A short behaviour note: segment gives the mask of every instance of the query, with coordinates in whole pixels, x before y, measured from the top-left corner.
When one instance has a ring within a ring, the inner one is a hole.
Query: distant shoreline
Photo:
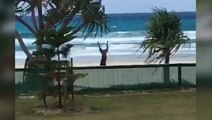
[[[145,61],[147,57],[148,56],[144,55],[141,57],[140,58],[138,54],[119,55],[112,55],[108,54],[107,64],[108,66],[119,65],[141,65],[148,64]],[[93,66],[99,66],[101,58],[100,54],[99,56],[95,55],[93,56],[83,56],[73,57],[73,63],[74,67],[78,67]],[[196,63],[196,54],[174,54],[170,59],[170,63]],[[15,69],[16,68],[24,68],[24,63],[25,59],[16,59]],[[150,63],[153,64],[155,63]]]
[[[123,62],[123,61],[121,62],[109,62],[108,61],[107,66],[117,66],[121,65],[119,66],[124,65],[130,65],[128,66],[133,65],[142,65],[153,64],[155,63],[151,63],[137,62],[127,62],[129,61]],[[100,66],[99,63],[76,63],[75,62],[74,67],[93,67]],[[170,64],[178,64],[183,63],[181,64],[185,63],[186,65],[186,63],[190,64],[188,63],[194,64],[197,62],[195,61],[186,61],[182,62],[170,62]],[[24,67],[24,65],[20,64],[16,64],[15,67],[15,69],[23,69]],[[158,64],[160,63],[156,63],[154,64]],[[163,64],[162,62],[161,64]]]

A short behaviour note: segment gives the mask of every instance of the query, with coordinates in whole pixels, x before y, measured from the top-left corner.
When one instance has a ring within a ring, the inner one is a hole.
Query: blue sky
[[[153,11],[150,9],[156,7],[154,6],[166,8],[168,10],[173,10],[177,12],[182,11],[196,11],[196,0],[102,0],[102,4],[105,5],[106,11],[106,13],[136,13],[149,12]]]

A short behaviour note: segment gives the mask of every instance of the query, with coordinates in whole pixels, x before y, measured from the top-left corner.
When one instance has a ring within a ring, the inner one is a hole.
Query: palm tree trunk
[[[38,31],[37,22],[36,23],[35,13],[34,6],[32,6],[31,18],[32,20],[33,26],[36,32]]]
[[[36,51],[38,51],[42,49],[42,39],[43,41],[42,37],[44,37],[40,34],[39,33],[36,37]],[[40,57],[40,56],[39,55],[39,57]]]
[[[37,51],[41,49],[42,49],[42,45],[44,40],[44,36],[43,32],[44,28],[44,21],[43,17],[42,4],[42,0],[40,0],[36,3],[39,4],[37,6],[38,20],[38,27],[39,25],[38,31],[36,35],[36,39],[37,37],[36,41],[37,43],[36,42],[37,47]]]
[[[163,69],[164,69],[164,83],[166,84],[170,83],[170,70],[169,66],[165,66]],[[165,64],[167,64],[168,65],[170,60],[169,54],[168,53],[165,57]]]
[[[31,53],[29,51],[23,41],[23,40],[17,30],[15,32],[15,36],[17,39],[19,43],[21,48],[30,60],[32,57]]]
[[[36,36],[36,33],[32,26],[26,22],[20,17],[16,15],[15,17],[17,21],[18,21],[24,25],[29,31],[31,31],[34,36]]]

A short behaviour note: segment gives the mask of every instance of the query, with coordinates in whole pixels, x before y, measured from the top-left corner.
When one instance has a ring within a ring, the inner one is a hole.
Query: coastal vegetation
[[[66,69],[65,75],[66,79],[72,80],[71,84],[79,77],[85,75],[81,74],[74,74],[71,69],[70,62],[69,60],[61,61],[61,54],[65,59],[69,54],[70,50],[73,45],[67,43],[80,35],[76,33],[83,31],[82,35],[85,39],[90,36],[96,37],[98,34],[102,35],[102,33],[108,31],[107,24],[107,17],[104,10],[104,6],[101,5],[101,1],[86,0],[69,0],[63,1],[51,0],[45,1],[47,0],[16,0],[15,4],[16,10],[15,9],[16,15],[15,14],[16,22],[20,23],[28,29],[28,31],[34,35],[35,39],[36,50],[31,53],[26,46],[18,29],[16,27],[15,35],[22,49],[27,56],[25,64],[23,81],[28,83],[31,78],[33,77],[39,81],[41,94],[40,95],[43,100],[44,106],[47,107],[46,100],[46,92],[52,82],[54,82],[50,79],[55,78],[58,83],[57,87],[58,91],[58,98],[59,108],[63,108],[62,104],[61,81],[64,83],[67,81],[62,80],[61,69]],[[26,21],[26,16],[30,16],[31,22]],[[57,60],[52,59],[57,56]],[[55,70],[58,72],[55,75]],[[64,90],[63,88],[64,94],[66,94]],[[69,85],[65,86],[68,87]]]
[[[115,85],[110,84],[110,88],[97,89],[87,88],[77,91],[74,98],[74,82],[79,78],[84,77],[88,74],[78,72],[74,74],[73,67],[73,59],[69,58],[71,50],[74,45],[69,43],[73,40],[79,37],[85,38],[100,36],[105,32],[109,31],[107,15],[105,13],[105,9],[100,0],[16,0],[16,22],[20,23],[27,28],[30,33],[34,36],[35,42],[36,50],[32,52],[28,49],[23,39],[21,32],[16,28],[15,33],[16,39],[27,57],[23,74],[23,83],[18,84],[18,87],[26,86],[26,93],[31,90],[35,93],[16,96],[16,119],[25,120],[35,120],[39,119],[54,120],[69,120],[67,119],[80,120],[88,119],[95,120],[115,120],[119,119],[126,120],[138,120],[142,119],[151,120],[171,120],[169,119],[178,120],[178,119],[193,120],[195,113],[195,85],[186,81],[184,85],[184,90],[175,82],[170,82],[170,74],[169,66],[164,65],[164,83],[160,81],[148,84],[118,84],[122,79],[117,78],[119,73],[128,79],[126,76],[130,76],[129,71],[125,72],[121,70],[116,74],[117,81],[114,80]],[[181,46],[189,42],[189,38],[183,34],[181,27],[181,19],[173,12],[169,12],[165,9],[153,9],[154,15],[150,20],[148,24],[147,37],[142,43],[140,47],[144,52],[148,52],[147,62],[163,62],[169,65],[171,56],[178,51]],[[97,79],[105,80],[103,75],[98,72],[94,71],[94,74],[100,74]],[[71,105],[67,105],[67,100],[69,100],[70,92],[72,97]],[[104,63],[102,67],[97,68],[105,71]],[[133,73],[138,79],[142,79],[137,75]],[[36,100],[37,98],[42,100],[42,103]],[[26,15],[30,22],[26,21]],[[147,66],[146,70],[151,68]],[[43,103],[44,107],[39,104]],[[152,79],[148,76],[148,80]],[[99,47],[100,50],[100,43],[98,43]],[[107,46],[106,53],[108,48],[108,42]]]
[[[16,0],[15,2],[16,22],[19,22],[24,26],[33,34],[36,39],[35,43],[37,47],[37,51],[38,50],[42,48],[42,44],[44,41],[44,36],[45,32],[53,28],[63,29],[71,25],[72,25],[73,29],[71,30],[69,34],[71,35],[75,35],[76,34],[80,31],[84,31],[84,37],[86,38],[89,36],[95,36],[100,33],[101,35],[104,31],[108,31],[107,24],[107,17],[104,10],[104,6],[102,6],[100,0],[95,1],[91,0],[68,0],[64,1],[64,0],[60,1],[54,0]],[[26,55],[30,58],[32,57],[31,55],[27,49],[23,41],[19,31],[16,28],[16,37]],[[25,21],[25,16],[30,16],[32,24]],[[76,22],[76,17],[79,17]]]
[[[170,57],[174,55],[173,54],[177,52],[181,46],[188,43],[189,42],[189,38],[185,35],[184,34],[181,28],[181,19],[177,16],[175,12],[169,12],[165,9],[164,8],[158,9],[160,8],[154,8],[153,10],[154,16],[152,17],[147,25],[147,36],[145,40],[141,43],[140,49],[143,49],[143,53],[148,52],[148,56],[146,60],[148,62],[158,62],[160,63],[164,61],[165,65],[170,63]],[[164,81],[165,83],[170,82],[170,78],[169,67],[164,67]]]

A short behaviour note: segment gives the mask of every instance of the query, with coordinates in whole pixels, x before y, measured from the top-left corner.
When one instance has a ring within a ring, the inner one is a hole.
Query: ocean
[[[85,39],[79,35],[79,37],[69,42],[75,46],[71,50],[70,56],[67,58],[69,59],[72,57],[74,60],[74,66],[86,66],[99,65],[101,55],[98,49],[97,42],[101,42],[103,49],[105,46],[105,42],[109,41],[108,65],[133,64],[145,64],[144,61],[147,55],[147,53],[142,54],[136,50],[139,49],[141,42],[145,39],[146,35],[146,27],[147,23],[153,14],[151,13],[129,13],[125,14],[108,14],[108,21],[109,19],[108,25],[110,30],[111,31],[101,37],[99,36],[95,38],[91,37]],[[193,62],[197,61],[196,60],[196,12],[181,12],[176,14],[182,19],[182,30],[191,40],[189,45],[182,46],[178,52],[171,58],[171,63]],[[35,40],[34,36],[27,30],[24,26],[17,22],[16,24],[16,28],[21,34],[25,43],[30,51],[35,50],[35,46],[36,45],[32,44]],[[15,45],[16,63],[16,67],[23,67],[24,61],[26,56],[21,49],[19,44],[16,39]],[[26,16],[24,19],[31,24],[30,17]]]

